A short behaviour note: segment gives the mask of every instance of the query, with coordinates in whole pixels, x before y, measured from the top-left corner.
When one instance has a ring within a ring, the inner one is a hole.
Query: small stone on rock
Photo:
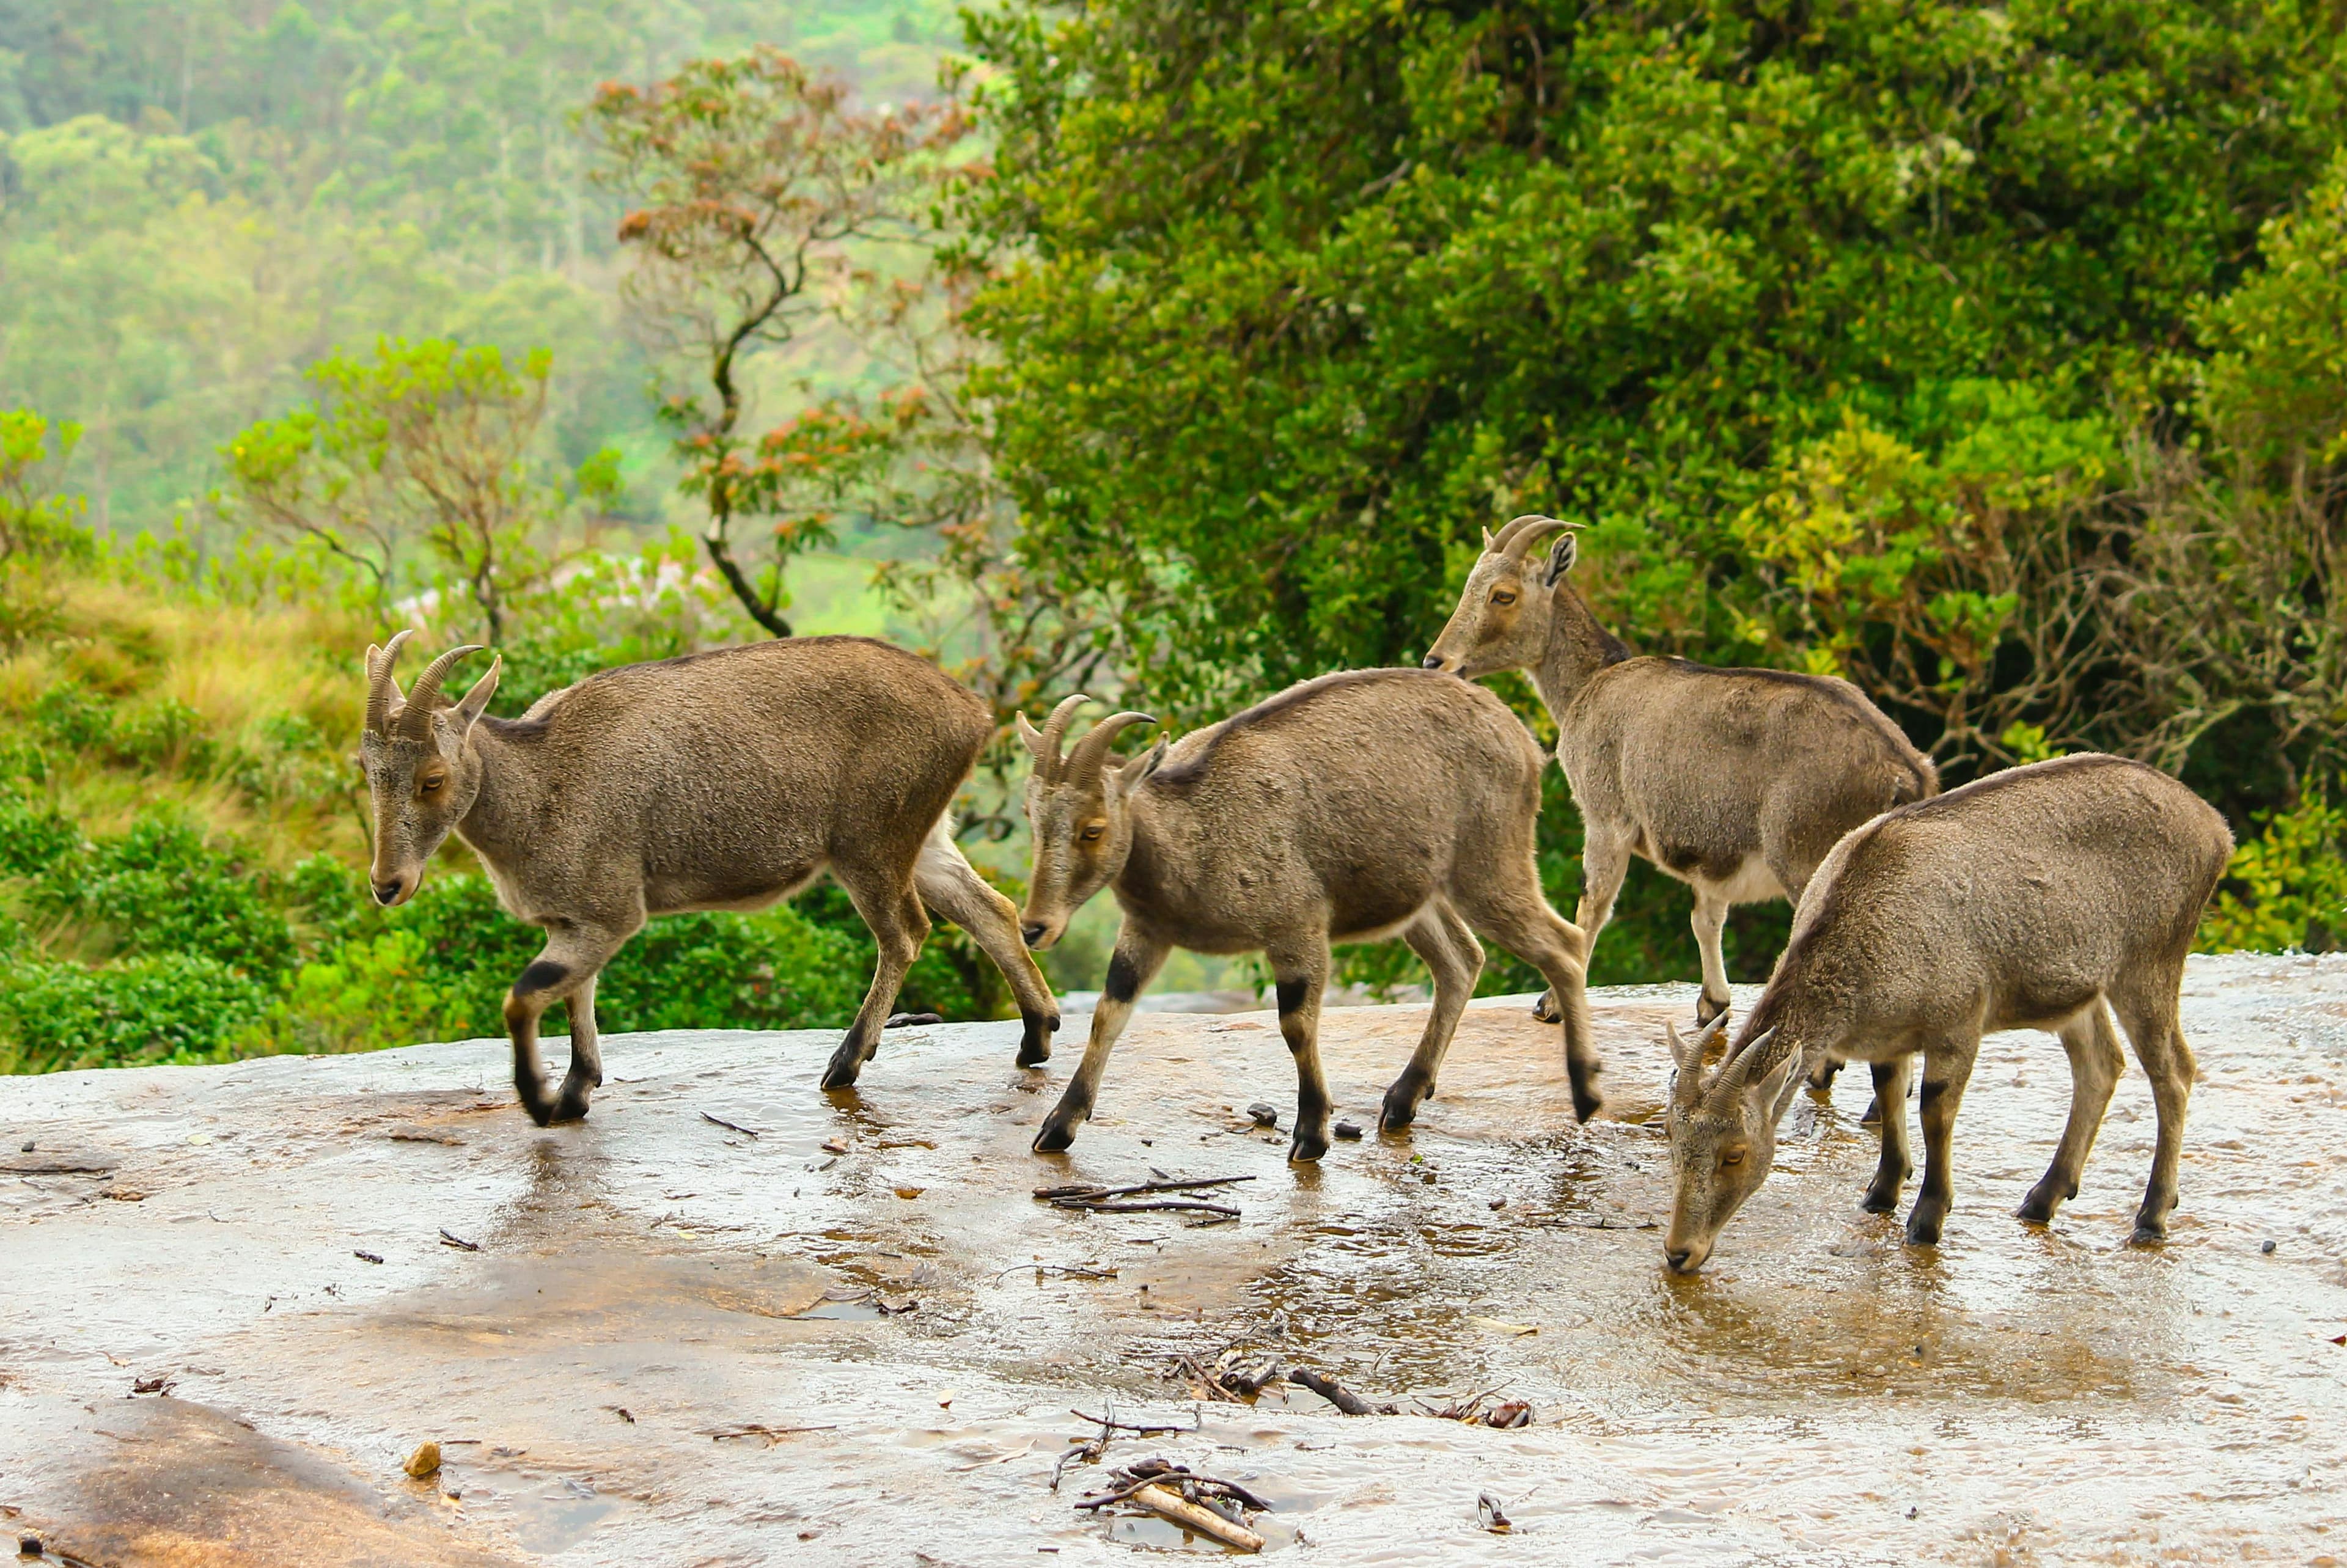
[[[1276,1128],[1278,1121],[1277,1108],[1266,1102],[1256,1102],[1247,1107],[1247,1113],[1256,1125]]]
[[[437,1442],[428,1440],[419,1445],[403,1467],[408,1476],[421,1480],[436,1474],[441,1468],[441,1451]]]
[[[2261,1244],[2260,1250],[2261,1254],[2270,1255],[2276,1251],[2278,1244],[2274,1240],[2269,1239]]]
[[[1357,1141],[1363,1137],[1363,1129],[1358,1124],[1349,1121],[1340,1121],[1335,1124],[1333,1131],[1334,1136],[1339,1140]]]

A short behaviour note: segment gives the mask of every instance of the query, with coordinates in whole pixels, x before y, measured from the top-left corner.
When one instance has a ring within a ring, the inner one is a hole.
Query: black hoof
[[[1870,1100],[1860,1119],[1860,1126],[1870,1125],[1879,1126],[1882,1119],[1881,1101],[1879,1095]]]
[[[1905,1227],[1905,1238],[1907,1245],[1917,1246],[1935,1246],[1940,1243],[1944,1216],[1921,1214],[1911,1214]]]
[[[824,1091],[842,1090],[855,1085],[866,1057],[851,1039],[840,1046],[828,1064],[819,1083]]]
[[[2016,1218],[2027,1225],[2044,1226],[2050,1223],[2055,1208],[2055,1204],[2051,1197],[2033,1191],[2015,1212]]]
[[[1559,1023],[1562,1020],[1562,1013],[1555,1001],[1553,990],[1543,993],[1532,1008],[1532,1016],[1537,1020],[1543,1023]]]
[[[516,1081],[517,1093],[520,1103],[535,1123],[541,1127],[550,1124],[556,1118],[559,1103],[558,1097],[548,1091],[543,1081],[518,1076]]]
[[[1031,1146],[1033,1152],[1043,1153],[1057,1153],[1065,1152],[1072,1143],[1073,1127],[1060,1123],[1056,1119],[1045,1122],[1033,1140]]]
[[[1058,1020],[1044,1020],[1031,1018],[1027,1019],[1015,1061],[1019,1068],[1038,1068],[1048,1062],[1051,1057],[1052,1044],[1051,1034],[1058,1025]]]
[[[1898,1190],[1894,1187],[1887,1191],[1870,1187],[1861,1198],[1860,1207],[1865,1212],[1874,1214],[1886,1214],[1895,1211],[1898,1200]]]
[[[1698,1027],[1706,1026],[1716,1019],[1727,1013],[1730,1005],[1727,999],[1715,1002],[1706,995],[1699,994],[1696,1009],[1696,1021]]]
[[[1591,1120],[1602,1107],[1603,1102],[1602,1097],[1589,1089],[1576,1083],[1573,1088],[1573,1095],[1574,1112],[1577,1122],[1584,1123]]]
[[[1307,1134],[1300,1132],[1293,1138],[1287,1158],[1290,1163],[1316,1163],[1325,1155],[1329,1146],[1329,1141],[1325,1132]]]
[[[2165,1221],[2149,1221],[2139,1216],[2128,1241],[2131,1246],[2161,1246],[2168,1238]]]
[[[1409,1130],[1414,1124],[1416,1106],[1407,1099],[1398,1100],[1389,1095],[1381,1109],[1378,1125],[1379,1132],[1397,1133]]]
[[[581,1083],[575,1086],[566,1081],[549,1119],[552,1123],[574,1122],[587,1119],[592,1085]]]

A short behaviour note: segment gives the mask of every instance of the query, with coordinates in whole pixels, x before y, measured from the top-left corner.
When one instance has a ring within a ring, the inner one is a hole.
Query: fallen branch
[[[1081,1212],[1120,1214],[1155,1212],[1191,1212],[1209,1214],[1223,1218],[1235,1219],[1240,1217],[1242,1212],[1236,1207],[1188,1199],[1160,1199],[1143,1202],[1092,1201],[1067,1198],[1053,1201],[1052,1207]]]
[[[1131,1492],[1124,1501],[1142,1506],[1184,1527],[1245,1553],[1259,1553],[1266,1543],[1264,1537],[1243,1523],[1235,1522],[1205,1507],[1185,1500],[1159,1482],[1150,1482]]]
[[[702,1429],[714,1442],[755,1436],[764,1439],[768,1447],[784,1436],[835,1430],[837,1427],[829,1425],[784,1428],[772,1428],[757,1424],[750,1424],[733,1428]]]
[[[1201,1412],[1194,1411],[1194,1425],[1188,1429],[1165,1424],[1140,1425],[1117,1421],[1105,1415],[1097,1417],[1071,1408],[1070,1413],[1081,1419],[1092,1422],[1109,1431],[1124,1431],[1142,1436],[1175,1434],[1201,1430],[1203,1417]]]
[[[1297,1368],[1287,1374],[1288,1380],[1299,1384],[1326,1399],[1349,1416],[1399,1413],[1394,1405],[1374,1405],[1321,1374]]]
[[[442,1245],[466,1251],[477,1253],[481,1250],[479,1244],[458,1237],[445,1228],[441,1228],[438,1234]]]
[[[1033,1194],[1037,1199],[1056,1201],[1069,1199],[1105,1199],[1168,1192],[1182,1192],[1255,1181],[1255,1175],[1236,1175],[1222,1177],[1184,1180],[1163,1178],[1130,1185],[1114,1187],[1081,1184],[1036,1188]]]
[[[698,1113],[707,1122],[754,1139],[761,1135],[758,1131],[713,1115],[704,1110]]]

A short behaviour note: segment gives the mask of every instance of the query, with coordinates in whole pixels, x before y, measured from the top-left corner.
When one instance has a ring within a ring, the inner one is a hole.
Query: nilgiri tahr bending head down
[[[1154,724],[1152,716],[1135,712],[1116,712],[1100,721],[1068,753],[1061,750],[1068,724],[1088,698],[1080,692],[1060,702],[1039,731],[1020,713],[1016,720],[1016,730],[1034,759],[1026,798],[1032,839],[1031,876],[1022,922],[1022,935],[1031,949],[1045,950],[1059,939],[1075,911],[1122,872],[1133,843],[1127,793],[1153,770],[1164,753],[1164,741],[1121,765],[1111,766],[1111,749],[1118,734],[1133,724]]]
[[[1725,1020],[1717,1018],[1689,1040],[1683,1040],[1675,1026],[1666,1026],[1674,1066],[1667,1119],[1674,1194],[1669,1227],[1665,1239],[1665,1258],[1676,1272],[1691,1272],[1702,1266],[1727,1222],[1766,1181],[1773,1161],[1777,1124],[1799,1084],[1799,1050],[1786,1041],[1783,1050],[1774,1029],[1750,1040],[1706,1081],[1703,1071],[1705,1052]]]
[[[460,702],[450,707],[441,700],[441,685],[457,660],[480,649],[467,645],[448,650],[425,667],[404,699],[392,672],[400,651],[413,632],[402,630],[381,649],[371,645],[366,653],[368,692],[361,749],[374,807],[374,846],[369,883],[378,904],[394,907],[411,897],[420,884],[425,864],[470,809],[481,785],[481,762],[466,743],[497,687],[501,661],[493,663]]]

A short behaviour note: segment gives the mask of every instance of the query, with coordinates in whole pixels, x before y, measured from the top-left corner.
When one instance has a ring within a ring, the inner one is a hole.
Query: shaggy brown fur
[[[412,897],[428,858],[452,830],[478,855],[509,912],[548,932],[545,949],[517,980],[505,1007],[520,1101],[539,1123],[582,1117],[601,1075],[592,1004],[596,974],[650,916],[688,910],[763,908],[830,870],[875,933],[879,958],[865,1001],[824,1077],[825,1088],[849,1085],[872,1054],[904,976],[929,927],[923,904],[967,929],[1009,979],[1026,1021],[1019,1064],[1042,1063],[1059,1019],[1050,989],[1019,938],[1013,907],[969,867],[947,832],[946,811],[992,731],[981,700],[919,658],[876,641],[841,637],[784,640],[609,671],[542,699],[518,722],[482,717],[499,674],[496,663],[459,704],[447,705],[439,687],[463,648],[437,658],[403,701],[391,674],[405,632],[368,654],[369,700],[363,751],[375,812],[374,893],[387,906]],[[539,1063],[537,1032],[544,1010],[567,999],[572,1024],[570,1067],[558,1092],[548,1089]]]
[[[2018,1211],[2024,1221],[2043,1225],[2072,1195],[2124,1062],[2111,1016],[2115,1009],[2154,1089],[2157,1146],[2133,1239],[2158,1241],[2175,1201],[2186,1105],[2196,1066],[2178,1024],[2179,981],[2202,910],[2229,856],[2233,841],[2223,817],[2173,778],[2137,762],[2085,753],[2015,769],[1885,815],[1843,838],[1809,883],[1779,966],[1717,1075],[1702,1079],[1703,1039],[1672,1044],[1677,1069],[1669,1117],[1676,1194],[1665,1254],[1676,1270],[1698,1268],[1735,1209],[1765,1181],[1796,1071],[1828,1056],[1871,1062],[1882,1116],[1881,1163],[1863,1206],[1888,1213],[1910,1169],[1904,1109],[1911,1055],[1922,1052],[1925,1174],[1906,1229],[1911,1245],[1935,1245],[1951,1202],[1951,1128],[1984,1031],[2029,1027],[2059,1034],[2074,1074],[2070,1114],[2052,1163]]]
[[[1300,1086],[1290,1158],[1315,1160],[1326,1151],[1330,1104],[1317,1050],[1317,1022],[1332,944],[1401,936],[1433,973],[1435,1003],[1417,1052],[1384,1098],[1383,1125],[1405,1127],[1428,1094],[1483,960],[1478,933],[1533,962],[1564,999],[1564,1047],[1578,1113],[1585,1120],[1599,1104],[1576,932],[1542,898],[1533,856],[1542,754],[1527,731],[1493,695],[1450,678],[1405,670],[1343,672],[1304,683],[1231,719],[1113,767],[1107,747],[1122,727],[1154,722],[1130,712],[1102,721],[1063,759],[1060,744],[1081,696],[1063,702],[1040,732],[1019,721],[1037,764],[1027,795],[1035,851],[1023,929],[1039,948],[1056,941],[1072,913],[1102,886],[1112,886],[1124,917],[1083,1061],[1034,1143],[1039,1151],[1064,1150],[1089,1114],[1110,1053],[1142,990],[1174,946],[1218,955],[1263,949],[1276,979],[1281,1030],[1295,1056]]]
[[[1577,555],[1573,534],[1565,531],[1543,564],[1525,559],[1530,545],[1566,523],[1540,516],[1518,518],[1487,543],[1425,665],[1473,678],[1507,670],[1529,670],[1559,730],[1557,754],[1584,822],[1583,893],[1574,917],[1592,943],[1607,920],[1633,854],[1695,888],[1692,924],[1703,958],[1699,1021],[1724,1012],[1729,999],[1720,933],[1731,905],[1782,897],[1798,902],[1818,866],[1842,835],[1887,808],[1937,794],[1935,768],[1858,689],[1842,681],[1774,670],[1717,669],[1676,659],[1635,656],[1603,628],[1567,579]]]

